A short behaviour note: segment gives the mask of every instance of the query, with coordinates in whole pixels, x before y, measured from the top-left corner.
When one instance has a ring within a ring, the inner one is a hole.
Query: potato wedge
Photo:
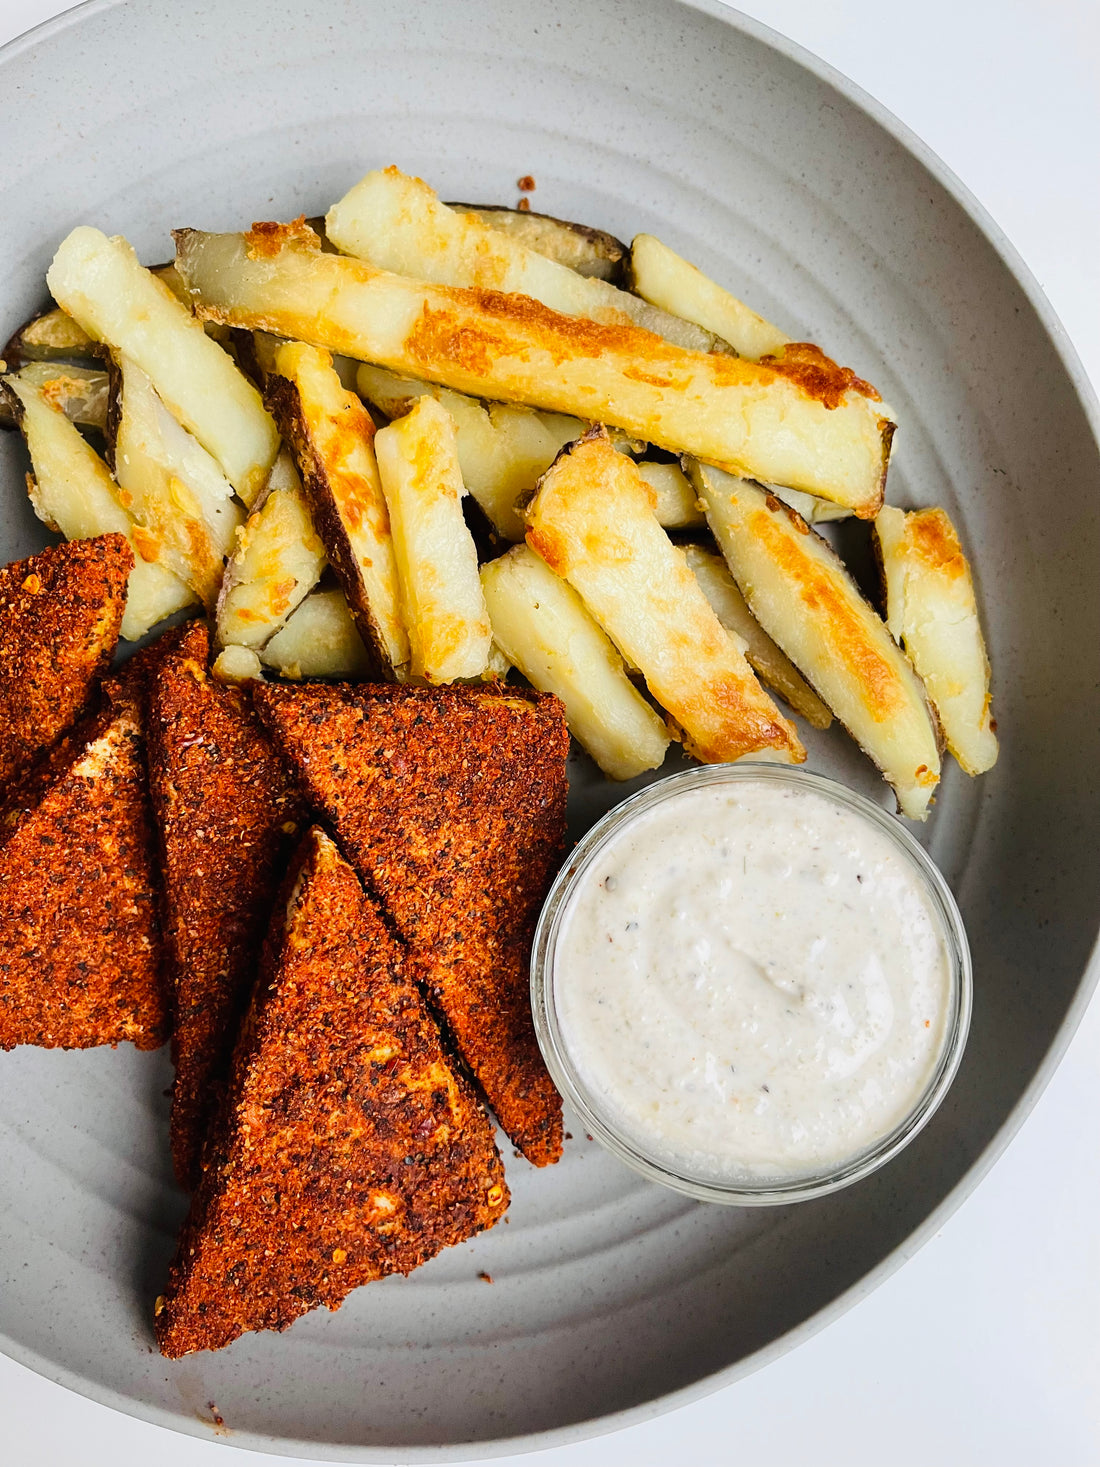
[[[564,314],[585,317],[612,325],[635,324],[685,349],[707,352],[723,345],[713,335],[599,279],[584,277],[568,266],[528,247],[514,234],[487,226],[475,213],[459,213],[443,204],[427,184],[392,167],[367,173],[326,215],[326,235],[339,249],[380,269],[436,284],[521,294]]]
[[[481,569],[482,583],[495,639],[510,660],[537,690],[556,694],[564,702],[569,729],[608,777],[624,781],[662,764],[670,738],[664,723],[628,678],[620,654],[586,608],[578,594],[526,546],[517,546]]]
[[[484,404],[471,397],[426,382],[400,377],[378,366],[360,365],[357,382],[360,395],[391,418],[405,415],[418,397],[429,395],[442,404],[455,422],[460,466],[464,484],[500,536],[514,542],[522,540],[525,532],[520,507],[563,446],[580,436],[586,425],[575,418],[504,404]]]
[[[294,680],[319,677],[362,679],[369,677],[375,662],[363,642],[343,591],[334,589],[315,591],[305,598],[283,627],[263,648],[261,661],[285,677]]]
[[[719,622],[681,554],[658,523],[653,508],[653,494],[631,461],[614,450],[603,428],[594,428],[561,455],[543,478],[527,513],[529,546],[579,593],[587,608],[624,656],[641,671],[653,696],[681,727],[688,751],[703,762],[727,762],[748,756],[800,763],[806,756],[793,725],[784,718],[758,683],[739,646]]]
[[[779,351],[792,339],[724,289],[654,236],[642,233],[633,239],[627,268],[631,288],[652,304],[694,323],[727,341],[740,356],[753,360]]]
[[[54,297],[87,333],[133,360],[148,375],[167,408],[215,458],[246,506],[251,508],[262,489],[279,446],[277,431],[257,392],[224,350],[214,343],[169,287],[139,264],[130,245],[120,237],[110,239],[98,230],[84,225],[72,231],[61,244],[48,271],[46,281]]]
[[[814,727],[825,730],[832,722],[831,712],[809,686],[795,667],[754,618],[721,555],[698,545],[684,546],[684,555],[703,592],[722,625],[742,643],[746,659],[763,683],[770,687]]]
[[[32,361],[20,369],[19,376],[25,384],[40,389],[49,403],[60,411],[73,423],[105,431],[110,393],[108,374],[103,370],[47,361]],[[11,399],[2,399],[0,403],[0,426],[13,428],[18,425]]]
[[[698,506],[697,495],[680,467],[671,463],[641,460],[637,465],[639,473],[653,491],[655,498],[655,511],[659,523],[666,529],[684,529],[705,526],[705,518]]]
[[[445,206],[460,214],[472,213],[488,226],[509,236],[528,248],[574,270],[580,275],[601,279],[619,286],[628,252],[623,243],[604,231],[534,211],[493,206],[450,202]]]
[[[882,772],[896,794],[901,814],[923,821],[938,782],[941,765],[937,731],[923,685],[879,617],[864,600],[838,556],[796,513],[757,485],[687,459],[685,467],[706,506],[707,520],[750,610]]]
[[[867,518],[880,507],[893,423],[879,415],[874,404],[855,389],[828,391],[812,378],[726,356],[683,351],[636,327],[606,326],[556,313],[528,299],[492,292],[434,286],[375,270],[355,259],[326,255],[288,226],[278,238],[269,230],[259,245],[252,236],[177,231],[177,263],[201,317],[298,338],[466,393],[604,421],[658,446],[724,464],[845,504]]]
[[[226,557],[231,553],[244,514],[217,462],[188,431],[173,418],[158,396],[148,375],[129,358],[118,352],[113,358],[115,383],[107,428],[108,455],[125,509],[161,543],[160,560],[189,585],[209,610],[215,606],[220,590]]]
[[[238,531],[235,549],[226,570],[216,612],[216,639],[220,646],[240,645],[257,651],[267,644],[319,580],[326,564],[323,546],[315,530],[296,467],[288,450],[282,449],[273,466],[265,496]]]
[[[29,363],[66,361],[91,365],[95,361],[97,342],[65,311],[58,307],[46,310],[33,317],[17,330],[5,345],[3,355],[8,369],[18,369]]]
[[[387,508],[374,451],[375,426],[356,394],[344,390],[328,352],[295,341],[280,345],[274,355],[274,370],[266,376],[265,399],[295,456],[314,524],[345,594],[366,647],[374,658],[374,675],[392,680],[409,661],[410,649],[400,610],[397,564]]]
[[[231,645],[222,649],[214,659],[211,669],[212,675],[220,682],[233,685],[243,685],[251,681],[263,679],[263,668],[259,657],[253,650],[237,645]]]
[[[999,751],[995,722],[991,715],[990,667],[980,623],[971,571],[953,524],[944,509],[932,508],[908,513],[885,505],[875,520],[875,534],[887,591],[887,624],[895,639],[902,643],[924,683],[940,721],[947,747],[968,775],[982,774],[996,763]]]
[[[477,552],[463,518],[461,502],[464,491],[457,449],[457,431],[447,411],[430,396],[420,397],[409,413],[378,432],[375,443],[381,481],[389,511],[401,590],[401,606],[410,646],[409,675],[434,683],[482,677],[488,665],[492,632],[478,573]]]
[[[135,565],[129,576],[127,603],[121,626],[122,638],[137,640],[164,618],[196,601],[192,590],[160,561],[161,548],[155,537],[138,525],[120,501],[118,489],[105,463],[59,408],[50,401],[42,388],[17,373],[3,380],[18,400],[18,417],[31,459],[33,473],[27,477],[28,495],[39,519],[71,541],[116,531],[126,535],[134,551]]]

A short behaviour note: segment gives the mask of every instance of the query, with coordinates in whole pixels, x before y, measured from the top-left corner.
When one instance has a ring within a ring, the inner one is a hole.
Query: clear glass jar
[[[778,764],[744,763],[697,767],[654,783],[610,811],[579,842],[554,883],[540,917],[533,944],[531,967],[531,999],[536,1033],[548,1068],[558,1088],[577,1112],[588,1130],[618,1157],[647,1178],[699,1199],[737,1205],[783,1204],[822,1196],[863,1178],[896,1156],[927,1123],[949,1088],[960,1063],[969,1026],[972,1002],[972,975],[969,948],[961,916],[950,889],[929,856],[898,819],[860,795],[820,775]],[[555,996],[558,939],[573,896],[585,881],[597,857],[630,823],[657,806],[705,785],[747,782],[766,781],[811,790],[885,834],[919,882],[940,925],[949,968],[947,1008],[940,1052],[926,1084],[904,1119],[865,1148],[825,1169],[776,1178],[721,1180],[672,1167],[666,1155],[648,1153],[636,1134],[626,1135],[578,1071],[563,1036]]]

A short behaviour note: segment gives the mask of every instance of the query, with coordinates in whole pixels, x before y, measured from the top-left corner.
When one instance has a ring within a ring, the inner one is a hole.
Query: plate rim
[[[474,1462],[572,1445],[641,1424],[708,1397],[759,1371],[817,1335],[876,1289],[922,1249],[989,1173],[1028,1118],[1061,1062],[1100,983],[1100,909],[1097,934],[1069,1008],[1031,1080],[990,1141],[934,1210],[887,1256],[824,1307],[753,1353],[688,1385],[616,1412],[520,1435],[462,1442],[381,1447],[355,1447],[233,1429],[227,1433],[201,1418],[144,1403],[59,1365],[0,1331],[0,1353],[51,1382],[112,1410],[176,1433],[251,1452],[334,1463],[391,1464],[396,1454],[408,1464]],[[723,0],[658,0],[667,11],[686,10],[701,13],[758,42],[817,78],[862,112],[915,159],[974,224],[1022,290],[1064,368],[1100,456],[1100,398],[1063,323],[1025,259],[983,203],[944,160],[906,123],[850,77],[799,43]],[[84,0],[41,22],[0,46],[0,73],[23,52],[104,12],[132,4],[134,0]]]

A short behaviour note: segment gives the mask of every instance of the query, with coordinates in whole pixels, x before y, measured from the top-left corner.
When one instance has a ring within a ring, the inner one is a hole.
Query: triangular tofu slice
[[[558,1160],[562,1142],[561,1102],[541,1058],[533,1028],[528,993],[528,963],[535,921],[561,857],[564,840],[568,738],[561,702],[548,695],[452,686],[437,688],[268,685],[253,692],[256,704],[316,806],[327,815],[354,866],[386,907],[418,966],[418,976],[511,1141],[537,1166]]]
[[[242,1029],[226,1099],[155,1318],[161,1352],[170,1357],[226,1345],[247,1330],[282,1329],[319,1304],[335,1309],[352,1289],[388,1274],[406,1272],[499,1220],[509,1195],[490,1124],[468,1085],[454,1070],[381,915],[329,838],[315,827],[306,837],[271,927],[262,974]]]
[[[141,1049],[157,1048],[167,1036],[168,1020],[157,898],[157,875],[147,783],[138,678],[131,675],[107,686],[107,706],[72,732],[7,795],[0,833],[0,1049],[27,1043],[44,1047],[79,1048],[130,1041]]]
[[[174,997],[173,1056],[176,1068],[171,1121],[172,1152],[177,1175],[184,1185],[195,1185],[207,1121],[228,1061],[256,967],[257,951],[281,872],[280,867],[298,833],[302,811],[296,787],[249,706],[244,691],[217,682],[208,673],[209,635],[203,623],[191,625],[153,677],[149,703],[150,782],[160,841],[165,887],[166,936]]]
[[[127,580],[134,561],[131,549],[120,533],[50,547],[29,558],[0,568],[0,787],[47,748],[77,719],[88,703],[94,685],[112,657],[125,607]]]

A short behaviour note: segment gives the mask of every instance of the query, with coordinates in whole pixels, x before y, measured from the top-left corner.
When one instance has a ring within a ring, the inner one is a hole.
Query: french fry
[[[688,529],[705,525],[705,518],[698,506],[696,493],[680,467],[671,463],[642,460],[637,465],[638,471],[655,495],[655,513],[660,524],[667,529]]]
[[[372,659],[374,675],[393,679],[408,662],[411,653],[399,606],[398,572],[388,513],[374,451],[374,424],[357,396],[343,387],[326,351],[297,342],[286,342],[275,351],[273,371],[266,376],[265,398],[295,455],[312,518]]]
[[[623,263],[629,253],[623,243],[604,231],[530,210],[449,202],[446,207],[460,214],[473,213],[485,224],[518,240],[521,244],[562,264],[585,276],[595,277],[618,285],[621,279]]]
[[[508,658],[539,691],[555,693],[563,701],[570,730],[608,777],[623,781],[662,764],[670,738],[664,723],[630,682],[619,653],[586,608],[578,594],[526,546],[517,546],[482,568],[482,583],[495,639]]]
[[[860,391],[817,379],[794,365],[763,366],[728,356],[683,351],[636,327],[608,326],[554,312],[529,299],[490,291],[434,286],[373,269],[360,261],[320,252],[318,239],[284,225],[245,235],[213,235],[177,230],[177,264],[201,317],[294,337],[415,377],[431,379],[466,394],[510,401],[613,424],[647,442],[829,498],[870,519],[880,506],[893,426]]]
[[[19,370],[20,380],[28,386],[40,390],[48,403],[58,409],[73,423],[103,431],[106,427],[110,389],[107,371],[45,360],[29,362]],[[10,400],[0,400],[0,426],[16,426],[16,416]]]
[[[461,500],[464,491],[458,458],[455,425],[444,408],[431,397],[421,397],[409,413],[378,432],[375,442],[379,471],[389,511],[401,589],[402,612],[410,643],[410,675],[434,683],[481,677],[488,665],[492,632],[478,573],[476,550],[462,515]]]
[[[220,646],[240,645],[257,651],[267,644],[319,580],[326,564],[324,549],[314,527],[299,476],[289,451],[283,448],[273,465],[264,497],[238,531],[235,549],[226,570],[216,612],[216,637]]]
[[[895,791],[901,812],[911,819],[924,820],[940,776],[941,762],[936,728],[922,683],[876,613],[863,598],[838,557],[793,511],[759,486],[687,459],[684,465],[705,504],[708,522],[751,612],[878,767]]]
[[[337,588],[314,592],[305,598],[283,627],[262,649],[262,662],[286,677],[294,680],[319,677],[361,679],[369,676],[374,663],[363,642],[344,593]]]
[[[728,342],[740,356],[753,360],[781,350],[791,338],[710,279],[657,238],[648,234],[640,234],[632,241],[628,270],[631,286],[641,297],[664,310],[688,320]]]
[[[110,239],[98,230],[84,225],[72,231],[61,244],[48,271],[46,281],[54,297],[90,336],[127,355],[148,375],[168,409],[215,458],[246,506],[251,508],[262,489],[279,446],[277,431],[257,392],[226,353],[206,333],[169,287],[141,265],[129,244],[120,237]]]
[[[560,456],[544,477],[528,511],[528,545],[579,593],[587,608],[625,657],[640,669],[653,696],[683,729],[687,749],[703,762],[728,762],[747,756],[800,763],[806,756],[793,725],[781,715],[758,683],[739,646],[719,622],[684,559],[655,519],[652,493],[631,461],[614,450],[605,431],[596,427]]]
[[[243,516],[229,482],[212,456],[172,417],[156,393],[148,376],[130,359],[119,353],[114,360],[114,390],[107,426],[109,459],[118,485],[121,502],[135,520],[160,542],[160,560],[187,583],[209,609],[214,606],[220,590],[225,559],[232,549]]]
[[[897,641],[903,644],[924,684],[938,715],[947,747],[969,776],[983,773],[994,765],[1000,752],[991,711],[990,666],[980,624],[971,571],[953,524],[944,509],[932,508],[909,513],[885,505],[875,520],[875,536],[883,568],[887,597],[887,625]]]
[[[746,659],[763,682],[770,687],[814,727],[825,730],[832,722],[831,712],[805,681],[793,664],[754,618],[721,556],[697,544],[684,547],[685,558],[721,624],[743,643]]]
[[[525,530],[519,506],[531,495],[538,479],[564,445],[580,436],[586,426],[575,418],[505,404],[485,403],[440,386],[395,375],[383,368],[365,364],[359,366],[357,382],[360,395],[390,418],[403,416],[419,397],[427,395],[440,402],[455,422],[459,460],[464,484],[500,536],[513,542],[522,540]]]
[[[559,312],[615,324],[636,324],[687,350],[712,351],[718,344],[713,334],[660,310],[650,304],[599,279],[582,276],[573,268],[527,246],[516,232],[492,228],[475,212],[459,212],[442,203],[427,184],[392,167],[367,173],[326,215],[326,235],[339,249],[378,268],[440,285],[478,288],[525,295]]]
[[[29,497],[37,517],[72,541],[118,531],[128,538],[136,560],[129,577],[127,603],[121,626],[121,636],[135,641],[164,618],[195,602],[193,591],[160,561],[160,546],[155,537],[138,525],[120,501],[118,488],[104,462],[59,408],[49,401],[43,389],[17,373],[4,379],[5,385],[16,397],[19,423],[30,454],[33,472],[27,479]]]

